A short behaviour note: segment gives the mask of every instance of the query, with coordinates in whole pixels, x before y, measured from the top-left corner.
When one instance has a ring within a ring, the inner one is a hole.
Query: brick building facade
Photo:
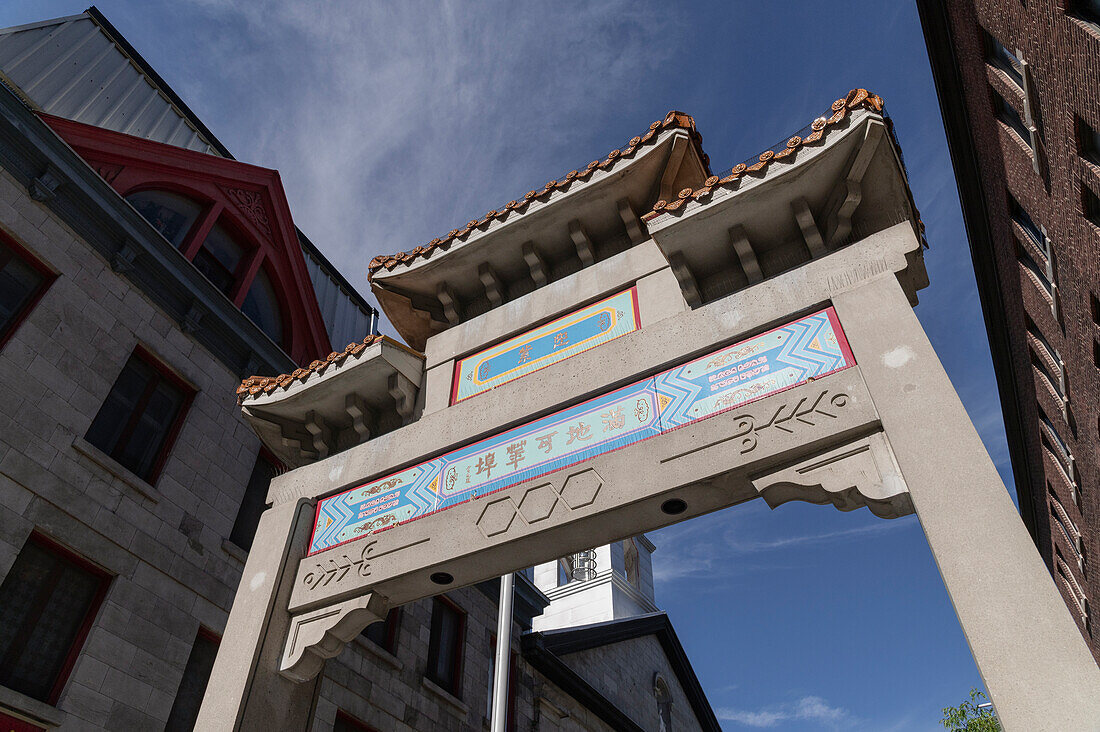
[[[996,370],[1022,516],[1095,657],[1100,659],[1095,609],[1100,598],[1100,393],[1100,134],[1100,3],[1083,0],[1040,0],[1024,3],[1005,0],[920,0],[919,6],[958,184]]]
[[[276,172],[237,161],[95,8],[80,15],[0,30],[0,459],[0,724],[20,732],[46,729],[175,730],[192,728],[273,474],[283,468],[244,420],[233,394],[246,374],[275,374],[313,363],[350,341],[374,340],[375,312],[294,225]],[[717,729],[717,723],[665,615],[658,613],[576,629],[522,634],[549,601],[525,576],[517,582],[510,729],[575,730],[659,729],[664,715],[680,729]],[[407,605],[369,629],[328,665],[314,697],[313,730],[481,730],[487,715],[497,597],[494,583]],[[614,673],[627,658],[634,673]]]

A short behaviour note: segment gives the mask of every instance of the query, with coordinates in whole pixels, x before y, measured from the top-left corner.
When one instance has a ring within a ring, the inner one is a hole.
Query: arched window
[[[202,205],[181,195],[164,191],[149,190],[134,193],[126,196],[126,200],[160,233],[177,248],[181,245],[188,232],[202,211]]]
[[[655,673],[653,681],[653,693],[656,701],[657,707],[659,727],[658,728],[659,732],[672,732],[672,697],[667,683],[660,673]]]
[[[266,272],[260,268],[243,302],[241,310],[277,344],[282,345],[283,328],[280,310],[274,286]]]
[[[179,194],[162,190],[142,190],[125,197],[143,217],[172,244],[181,250],[207,279],[229,298],[239,303],[242,312],[279,346],[284,346],[284,325],[274,280],[262,265],[255,268],[256,258],[265,258],[271,255],[257,249],[257,244],[238,234],[236,228],[216,206],[210,207]],[[209,230],[200,242],[200,232]],[[250,282],[247,278],[253,270],[255,275]]]
[[[246,249],[220,224],[213,226],[193,260],[194,265],[216,286],[226,294],[230,294],[237,278],[237,273]]]

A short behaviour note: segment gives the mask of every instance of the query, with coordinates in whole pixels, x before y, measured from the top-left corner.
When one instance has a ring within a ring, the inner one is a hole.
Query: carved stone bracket
[[[908,489],[901,475],[892,450],[884,433],[879,432],[826,452],[787,468],[753,479],[752,484],[772,509],[790,501],[798,500],[820,505],[831,504],[841,511],[851,511],[864,506],[881,518],[897,518],[914,512]]]
[[[384,619],[388,611],[388,599],[375,592],[368,592],[360,596],[322,608],[293,616],[280,665],[280,673],[287,678],[300,683],[315,677],[322,669],[326,660],[335,656],[369,624]]]
[[[64,180],[63,175],[60,171],[49,163],[43,173],[32,180],[28,186],[28,190],[32,199],[39,202],[46,202],[52,200],[56,195],[57,190]]]
[[[111,256],[110,261],[111,269],[115,272],[121,274],[133,270],[137,258],[139,257],[140,253],[136,246],[131,240],[127,239],[121,245]]]

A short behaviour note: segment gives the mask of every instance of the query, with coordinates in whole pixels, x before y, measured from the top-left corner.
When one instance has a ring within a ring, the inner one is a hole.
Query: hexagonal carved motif
[[[504,533],[510,528],[516,516],[516,508],[508,497],[487,503],[477,521],[477,525],[484,535],[488,538]]]
[[[602,479],[594,469],[588,469],[568,477],[561,491],[561,497],[571,509],[577,509],[593,503],[603,483]]]
[[[529,524],[544,520],[550,516],[557,502],[558,497],[552,484],[548,483],[528,489],[520,500],[518,509],[523,518]]]

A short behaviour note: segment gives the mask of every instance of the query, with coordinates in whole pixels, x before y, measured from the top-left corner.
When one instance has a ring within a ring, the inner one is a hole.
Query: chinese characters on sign
[[[855,365],[834,313],[830,308],[590,400],[321,501],[318,506],[310,552],[317,552],[374,531],[449,507],[602,454],[816,378]]]
[[[519,378],[527,374],[583,352],[638,329],[639,325],[636,291],[631,288],[481,351],[457,361],[452,394],[453,404]]]

